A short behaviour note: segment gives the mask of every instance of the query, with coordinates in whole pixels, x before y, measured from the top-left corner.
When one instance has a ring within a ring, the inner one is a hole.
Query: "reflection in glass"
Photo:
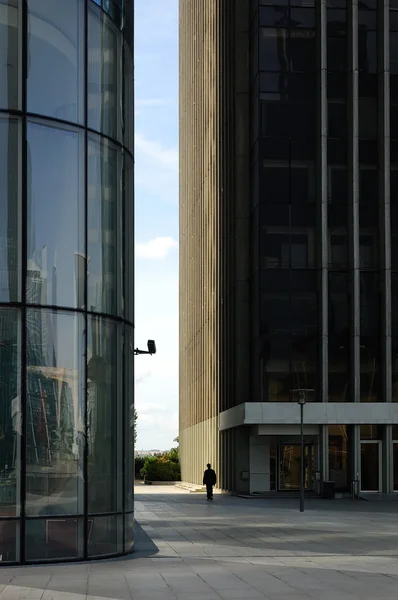
[[[113,554],[123,551],[123,516],[107,516],[105,517],[94,517],[89,520],[89,526],[91,531],[88,540],[88,555],[91,556]]]
[[[84,437],[83,433],[84,387],[83,339],[84,319],[83,315],[54,312],[47,310],[27,310],[27,427],[26,502],[26,510],[28,515],[63,515],[83,512],[83,465]]]
[[[392,332],[391,342],[392,342],[392,402],[398,402],[398,273],[391,273],[391,286],[392,290],[391,299],[391,310]]]
[[[279,489],[282,491],[295,491],[300,488],[301,476],[301,448],[299,444],[291,444],[287,445],[280,445],[279,450],[280,465],[279,482]],[[314,449],[313,445],[304,444],[304,487],[307,491],[313,489],[315,472],[314,465]]]
[[[29,43],[28,47],[29,63],[27,85],[27,97],[28,111],[73,122],[82,122],[84,113],[84,2],[77,0],[28,0]]]
[[[339,491],[350,491],[351,481],[351,463],[352,457],[351,450],[350,427],[345,425],[329,425],[329,479],[335,482],[335,489]]]
[[[134,148],[133,124],[134,112],[133,108],[134,104],[134,65],[132,53],[128,43],[124,43],[124,48],[124,144],[126,148],[133,152]]]
[[[118,231],[119,217],[120,182],[121,178],[118,167],[118,151],[105,140],[100,140],[97,136],[89,139],[88,146],[88,239],[87,243],[88,251],[88,307],[90,311],[116,315],[118,311],[117,301],[120,296],[118,292],[118,267],[121,263],[118,253],[118,241],[121,237]]]
[[[130,513],[125,515],[125,524],[124,528],[125,540],[125,546],[124,548],[125,552],[131,552],[133,548],[134,544],[134,514]]]
[[[393,491],[396,492],[398,491],[398,442],[394,442],[393,445]]]
[[[20,482],[20,467],[21,410],[20,397],[20,324],[19,311],[15,309],[0,308],[0,516],[19,516]]]
[[[361,490],[365,491],[380,492],[380,442],[361,442]]]
[[[87,376],[88,464],[88,509],[90,513],[109,512],[120,510],[122,501],[122,475],[123,471],[122,456],[122,416],[123,386],[119,372],[121,353],[120,327],[116,324],[103,318],[89,317],[87,345],[87,357],[88,361]]]
[[[125,394],[124,403],[125,401],[125,449],[126,453],[125,460],[125,511],[134,510],[134,472],[135,468],[134,451],[134,396],[133,392],[134,388],[134,356],[133,352],[134,344],[134,328],[126,325],[125,328],[124,360]]]
[[[120,33],[116,28],[109,17],[90,3],[88,17],[88,126],[115,139],[120,139],[121,122],[119,106],[121,105],[120,91],[120,69],[121,65],[120,54]]]
[[[360,388],[361,402],[378,402],[382,401],[380,375],[380,327],[379,323],[380,307],[380,301],[378,283],[378,275],[373,273],[360,272],[360,329],[361,333],[360,340]]]
[[[78,133],[60,128],[50,128],[31,122],[28,126],[28,201],[27,214],[28,220],[27,259],[27,302],[35,304],[73,307],[80,306],[83,299],[80,289],[83,278],[76,259],[78,255],[84,256],[84,218],[83,171],[81,164],[82,141]]]
[[[289,402],[291,398],[292,383],[290,357],[291,353],[290,344],[290,337],[281,335],[271,337],[267,335],[263,342],[261,361],[262,365],[263,389],[263,397],[264,401],[277,402]]]
[[[329,272],[329,295],[328,328],[329,333],[328,340],[328,348],[329,366],[328,370],[329,384],[329,402],[344,402],[349,401],[348,371],[349,367],[349,310],[348,287],[348,278],[347,273]]]
[[[76,559],[83,557],[83,541],[84,531],[83,520],[70,518],[65,519],[51,518],[46,519],[28,520],[26,524],[26,557],[27,561],[44,560]]]
[[[360,440],[381,440],[383,435],[382,426],[374,424],[368,424],[364,425],[360,425]]]
[[[19,533],[19,523],[16,521],[0,521],[0,544],[1,562],[4,563],[11,562],[15,562],[19,560],[19,556],[17,556],[17,549]]]
[[[278,453],[278,448],[277,444],[270,444],[269,449],[270,447],[270,491],[276,491],[277,487],[277,475]]]
[[[19,0],[0,0],[0,83],[0,109],[19,109],[19,97],[18,93],[19,83],[19,52],[18,37],[19,13],[20,7]]]
[[[20,174],[18,166],[19,162],[19,125],[16,119],[5,119],[0,117],[0,302],[17,302],[20,298],[19,272],[20,268],[20,210],[19,180]],[[0,46],[2,41],[0,38]]]
[[[124,194],[123,198],[124,206],[124,217],[123,221],[124,229],[124,240],[125,244],[124,251],[124,274],[125,286],[124,309],[124,317],[134,323],[134,161],[125,153],[124,172]]]

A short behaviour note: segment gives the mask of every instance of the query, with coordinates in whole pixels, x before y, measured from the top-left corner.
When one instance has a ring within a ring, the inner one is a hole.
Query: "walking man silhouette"
[[[207,464],[207,468],[204,472],[203,481],[203,485],[206,485],[207,496],[207,500],[213,500],[213,487],[216,483],[217,480],[215,471],[211,468],[211,464]]]

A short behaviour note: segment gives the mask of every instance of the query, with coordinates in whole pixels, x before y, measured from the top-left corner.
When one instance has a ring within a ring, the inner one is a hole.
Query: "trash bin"
[[[325,499],[334,499],[335,495],[335,482],[333,481],[323,481],[322,490],[322,498]]]

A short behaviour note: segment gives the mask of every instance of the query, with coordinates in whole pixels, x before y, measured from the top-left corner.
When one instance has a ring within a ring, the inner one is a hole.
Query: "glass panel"
[[[134,332],[133,328],[125,325],[125,364],[124,368],[125,390],[125,408],[126,412],[125,427],[125,449],[126,453],[125,462],[125,511],[134,510],[134,455],[135,436],[134,423],[134,356],[133,352],[134,344]]]
[[[398,491],[398,443],[394,443],[393,446],[393,489],[394,491]]]
[[[360,425],[360,440],[381,440],[383,435],[382,428],[383,427],[379,425],[370,424],[366,425]]]
[[[88,364],[87,400],[88,422],[88,509],[90,513],[110,512],[122,510],[122,478],[123,474],[122,455],[122,417],[123,383],[118,371],[121,360],[121,330],[118,325],[102,318],[89,317],[88,328],[87,352]]]
[[[290,445],[280,445],[280,490],[287,491],[296,491],[300,489],[301,477],[301,446],[297,444]],[[304,445],[304,489],[312,489],[314,482],[314,454],[313,445]]]
[[[112,145],[96,136],[88,141],[88,267],[87,271],[88,283],[88,307],[90,311],[115,315],[119,312],[117,304],[120,294],[118,294],[118,267],[121,263],[121,257],[118,257],[118,241],[122,235],[118,232],[119,214],[120,188],[121,177],[118,167],[118,152]]]
[[[82,123],[84,116],[84,3],[79,0],[70,0],[66,3],[62,0],[28,0],[28,21],[29,25],[28,48],[29,59],[27,89],[27,103],[29,112],[40,114],[64,120]]]
[[[290,358],[290,337],[280,335],[266,338],[262,348],[263,382],[263,395],[264,401],[277,402],[287,402],[291,400],[291,394],[292,384]]]
[[[379,367],[380,361],[380,352],[379,299],[378,276],[373,273],[360,272],[360,324],[361,328],[360,345],[360,361],[361,359],[360,386],[361,402],[379,402],[383,400],[381,393],[380,371]]]
[[[349,491],[352,479],[351,474],[351,449],[350,428],[345,425],[329,425],[328,429],[329,437],[329,479],[335,482],[335,489],[339,491]]]
[[[0,109],[8,108],[12,109],[16,109],[20,108],[19,81],[20,72],[19,41],[19,34],[18,30],[20,5],[18,0],[0,0],[0,105]]]
[[[124,552],[131,552],[134,547],[134,514],[125,514],[125,545]]]
[[[71,307],[82,306],[83,294],[80,287],[84,284],[84,271],[81,273],[81,256],[84,262],[84,213],[83,138],[76,132],[60,128],[50,128],[31,122],[28,126],[28,226],[27,253],[28,257],[27,290],[27,301],[33,304],[66,306]]]
[[[344,402],[349,401],[349,396],[350,392],[348,384],[349,362],[349,314],[348,281],[347,273],[329,272],[329,305],[328,318],[329,330],[328,345],[329,367],[329,402]]]
[[[15,562],[19,560],[19,553],[18,549],[19,545],[19,521],[0,521],[0,563]]]
[[[20,220],[21,216],[19,187],[18,183],[20,179],[19,158],[19,125],[17,120],[4,119],[0,117],[0,302],[16,302],[20,300]],[[0,67],[0,82],[1,80],[1,65]],[[1,31],[1,17],[0,19],[0,33]],[[0,4],[0,16],[1,14],[1,2]],[[0,46],[2,41],[0,37]]]
[[[119,553],[123,551],[123,516],[108,516],[106,517],[94,517],[89,519],[88,555],[91,556],[111,554]]]
[[[378,492],[380,487],[379,482],[379,442],[374,443],[361,443],[361,491],[374,491]]]
[[[27,310],[27,437],[26,494],[26,510],[28,515],[57,515],[81,513],[83,509],[83,470],[84,434],[83,424],[84,402],[84,315],[52,312],[48,310]]]
[[[20,507],[20,471],[21,467],[20,454],[21,424],[20,381],[20,361],[21,357],[20,322],[19,310],[0,308],[0,315],[0,516],[14,516],[19,515]]]
[[[390,172],[390,198],[391,204],[390,203],[391,242],[391,267],[394,271],[398,271],[398,164],[395,162],[394,167]],[[394,293],[398,296],[398,280],[397,280]],[[398,325],[396,330],[398,336]],[[396,110],[397,115],[398,117],[398,110]]]
[[[391,278],[392,289],[391,300],[392,335],[391,339],[392,343],[392,402],[398,402],[398,273],[392,273]],[[398,434],[396,439],[398,440]]]
[[[124,309],[125,318],[134,323],[134,161],[125,153],[124,174],[124,239],[125,243],[124,254],[124,270],[125,286]]]
[[[83,558],[83,547],[84,531],[83,520],[70,518],[66,519],[52,518],[47,519],[27,520],[26,525],[26,559],[30,561],[40,560],[69,559]]]
[[[134,68],[132,52],[128,44],[124,43],[124,48],[124,144],[132,153],[134,150],[134,124],[133,120],[134,112],[133,108],[134,104]]]
[[[120,24],[122,16],[122,4],[127,2],[125,0],[92,0],[111,16],[114,21],[118,24]]]
[[[90,3],[88,17],[88,126],[115,139],[121,139],[121,113],[120,108],[122,104],[120,79],[121,59],[121,48],[120,43],[121,35],[108,16]]]
[[[277,487],[277,445],[275,444],[271,444],[270,447],[270,490],[272,491],[276,491]]]
[[[267,28],[261,28],[259,38],[259,66],[260,70],[275,71],[285,71],[289,70],[287,42],[287,30],[281,28],[277,29]]]

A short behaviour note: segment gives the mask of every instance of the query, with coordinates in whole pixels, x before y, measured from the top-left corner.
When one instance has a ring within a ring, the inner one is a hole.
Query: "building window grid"
[[[365,271],[369,270],[377,271],[379,262],[377,254],[378,245],[378,241],[374,236],[373,230],[365,227],[361,227],[361,231],[359,239],[360,249],[360,269]],[[377,19],[376,14],[365,14],[363,15],[359,15],[360,19],[359,20],[360,29],[369,31],[375,35],[377,34],[377,29],[373,30],[373,25],[369,27],[365,28],[367,22],[377,23]],[[365,171],[377,171],[377,165],[362,163],[360,173],[361,178],[364,172]],[[258,98],[270,98],[274,92],[271,92],[272,87],[269,92],[260,92]],[[340,103],[345,107],[346,106],[346,102],[343,98],[336,101]],[[374,196],[373,201],[376,207],[378,206],[378,198]],[[335,268],[340,269],[343,264],[335,264]],[[360,64],[361,71],[368,70],[368,69]],[[275,76],[280,77],[281,73],[275,70]],[[346,33],[343,28],[341,32],[346,38]],[[269,25],[269,23],[265,23],[260,20],[260,24]],[[328,18],[331,11],[332,13],[332,9],[328,9]],[[336,231],[335,233],[345,234],[341,231],[341,232]],[[266,96],[261,96],[261,93],[266,93]],[[362,22],[366,22],[364,26],[361,25]],[[328,268],[332,268],[332,264],[330,264]],[[342,11],[340,9],[340,15],[342,15]],[[344,165],[340,167],[344,170]],[[379,23],[378,28],[382,27]],[[330,186],[330,177],[328,185]],[[329,196],[329,202],[332,200]],[[378,136],[381,134],[376,132]],[[271,71],[268,72],[271,76]],[[270,8],[269,11],[274,10]],[[360,195],[360,202],[362,203]],[[263,10],[263,15],[265,14]],[[260,88],[260,90],[265,88]],[[369,241],[371,242],[369,246]],[[332,263],[334,262],[332,258]]]

